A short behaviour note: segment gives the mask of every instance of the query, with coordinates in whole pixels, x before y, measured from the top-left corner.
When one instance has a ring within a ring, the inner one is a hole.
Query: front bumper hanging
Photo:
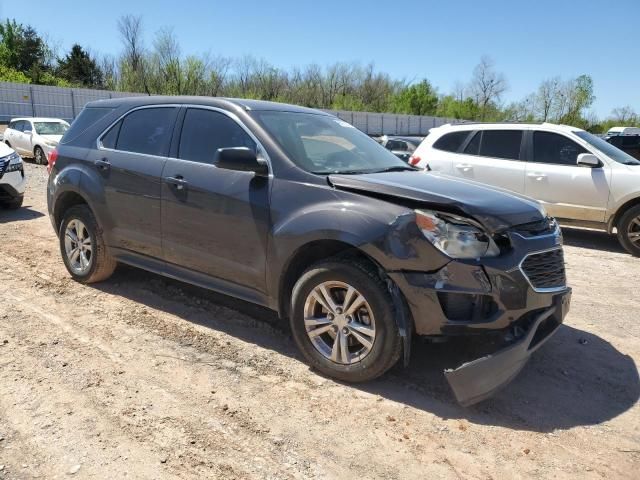
[[[513,379],[525,365],[531,354],[549,339],[557,330],[569,310],[571,294],[571,288],[555,297],[553,305],[535,317],[527,333],[514,343],[494,353],[466,363],[455,369],[445,370],[445,376],[454,393],[457,400],[462,406],[469,406],[479,402],[491,396]]]

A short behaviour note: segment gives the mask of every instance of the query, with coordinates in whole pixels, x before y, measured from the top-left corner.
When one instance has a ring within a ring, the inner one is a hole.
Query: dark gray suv
[[[62,258],[73,279],[88,283],[107,279],[119,261],[268,307],[289,319],[295,341],[309,363],[323,373],[345,381],[367,381],[384,373],[401,358],[408,362],[412,335],[442,338],[457,335],[483,335],[496,352],[445,373],[460,403],[477,403],[513,378],[528,358],[561,324],[569,306],[570,290],[566,284],[560,229],[535,201],[470,182],[415,170],[349,124],[333,116],[310,109],[259,101],[194,97],[139,97],[91,102],[76,119],[49,160],[48,205],[53,226],[59,237]]]

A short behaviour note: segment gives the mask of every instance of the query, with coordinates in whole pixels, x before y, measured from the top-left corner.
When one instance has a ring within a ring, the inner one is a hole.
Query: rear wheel
[[[401,351],[401,340],[394,317],[393,303],[384,283],[373,267],[358,260],[336,259],[318,263],[307,270],[296,283],[292,292],[291,327],[296,343],[310,364],[327,375],[347,382],[359,382],[371,380],[383,374],[398,361]]]
[[[640,204],[627,210],[620,218],[617,225],[617,233],[619,241],[626,250],[633,255],[640,257]]]
[[[111,276],[116,267],[117,263],[109,254],[102,236],[102,231],[89,207],[85,205],[77,205],[70,208],[65,214],[59,232],[60,249],[66,268],[74,279],[83,283],[92,283],[104,280]]]
[[[46,163],[46,157],[44,153],[44,152],[40,146],[36,146],[34,149],[34,159],[36,164],[41,165],[45,163]]]

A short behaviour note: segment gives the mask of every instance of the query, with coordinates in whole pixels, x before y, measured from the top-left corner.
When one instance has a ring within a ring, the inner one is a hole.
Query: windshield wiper
[[[628,161],[623,164],[627,165],[640,165],[640,162],[638,161]]]
[[[375,170],[366,172],[367,173],[385,173],[389,172],[408,171],[417,171],[420,169],[410,166],[406,165],[408,166],[394,166],[379,170]]]

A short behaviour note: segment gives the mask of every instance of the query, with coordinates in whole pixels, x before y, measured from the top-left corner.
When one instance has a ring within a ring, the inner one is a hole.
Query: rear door
[[[452,169],[454,175],[512,191],[518,193],[524,193],[524,180],[526,163],[521,160],[524,156],[524,130],[505,129],[503,130],[480,130],[474,133],[462,147],[462,151],[453,162]]]
[[[111,127],[99,140],[99,148],[91,151],[87,158],[91,167],[96,169],[103,183],[105,199],[113,224],[108,230],[110,245],[121,249],[156,258],[162,258],[161,237],[161,174],[166,160],[179,107],[175,106],[155,106],[136,109],[128,113]]]
[[[532,131],[531,136],[531,147],[526,169],[526,181],[525,194],[543,203],[550,215],[561,218],[597,222],[604,222],[609,193],[611,170],[606,164],[595,169],[577,165],[577,156],[582,153],[592,153],[564,134],[545,131]]]
[[[21,154],[29,153],[26,147],[26,142],[25,138],[27,134],[23,131],[32,129],[28,121],[21,120],[16,122],[16,126],[10,141],[12,146]]]
[[[177,150],[177,158],[169,158],[163,171],[162,200],[162,232],[164,257],[166,261],[261,293],[265,292],[266,247],[270,222],[269,207],[269,178],[255,176],[253,172],[236,171],[218,168],[212,164],[218,148],[239,147],[257,148],[257,143],[235,119],[225,111],[207,108],[189,107],[185,112]]]
[[[419,146],[414,155],[421,157],[421,160],[425,160],[431,170],[450,174],[457,175],[457,172],[452,170],[452,166],[459,156],[456,154],[462,147],[469,136],[472,132],[470,130],[460,131],[456,130],[443,135],[436,140],[430,148],[423,152],[423,148]],[[426,142],[429,142],[428,136]]]

